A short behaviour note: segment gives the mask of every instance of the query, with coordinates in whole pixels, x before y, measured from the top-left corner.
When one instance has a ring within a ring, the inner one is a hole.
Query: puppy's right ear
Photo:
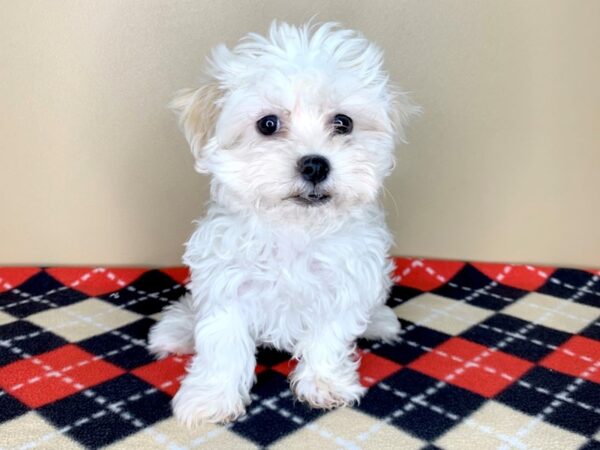
[[[195,159],[195,170],[201,173],[208,173],[207,160],[207,156],[205,147],[210,138],[214,135],[216,122],[218,117],[220,107],[218,101],[222,94],[216,82],[210,82],[197,89],[185,89],[178,92],[173,100],[169,103],[169,108],[178,115],[180,127],[184,133]]]

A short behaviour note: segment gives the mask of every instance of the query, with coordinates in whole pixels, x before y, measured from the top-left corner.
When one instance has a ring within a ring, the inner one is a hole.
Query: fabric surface
[[[127,449],[257,448],[308,449],[317,448],[426,449],[587,449],[600,448],[600,272],[559,268],[455,262],[397,258],[396,283],[389,300],[403,326],[401,341],[392,345],[361,341],[361,382],[370,388],[359,406],[328,411],[313,410],[294,400],[285,377],[293,367],[286,354],[264,349],[258,353],[257,382],[252,392],[253,402],[244,418],[227,426],[205,426],[189,432],[173,420],[169,402],[177,389],[189,357],[171,357],[156,362],[146,351],[147,329],[158,319],[164,306],[184,293],[187,270],[178,268],[156,270],[95,268],[0,268],[0,448],[64,449],[105,447]]]

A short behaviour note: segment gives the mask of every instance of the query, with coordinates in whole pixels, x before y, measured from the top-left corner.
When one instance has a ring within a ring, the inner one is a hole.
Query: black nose
[[[304,179],[315,184],[319,183],[326,179],[331,167],[327,159],[318,155],[308,155],[301,158],[298,162],[298,169]]]

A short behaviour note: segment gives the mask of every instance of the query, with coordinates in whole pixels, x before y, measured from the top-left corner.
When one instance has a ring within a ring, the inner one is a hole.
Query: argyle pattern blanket
[[[0,268],[0,449],[59,449],[90,448],[133,449],[242,449],[263,448],[286,449],[531,449],[600,449],[600,271],[519,265],[489,264],[398,258],[393,289],[389,300],[403,326],[401,339],[394,345],[360,341],[361,381],[369,390],[359,405],[330,411],[313,410],[293,398],[285,376],[294,368],[287,354],[263,348],[258,354],[257,382],[252,391],[253,402],[243,418],[227,426],[208,425],[189,431],[173,420],[169,402],[184,375],[189,356],[154,360],[147,350],[147,333],[165,306],[183,294],[188,273],[184,268],[153,269],[119,268]]]

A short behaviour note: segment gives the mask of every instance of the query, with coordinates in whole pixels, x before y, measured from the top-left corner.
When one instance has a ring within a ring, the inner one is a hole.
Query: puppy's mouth
[[[284,200],[290,200],[304,206],[319,206],[328,202],[332,197],[328,194],[314,190],[308,193],[303,193],[295,194],[285,198]]]

